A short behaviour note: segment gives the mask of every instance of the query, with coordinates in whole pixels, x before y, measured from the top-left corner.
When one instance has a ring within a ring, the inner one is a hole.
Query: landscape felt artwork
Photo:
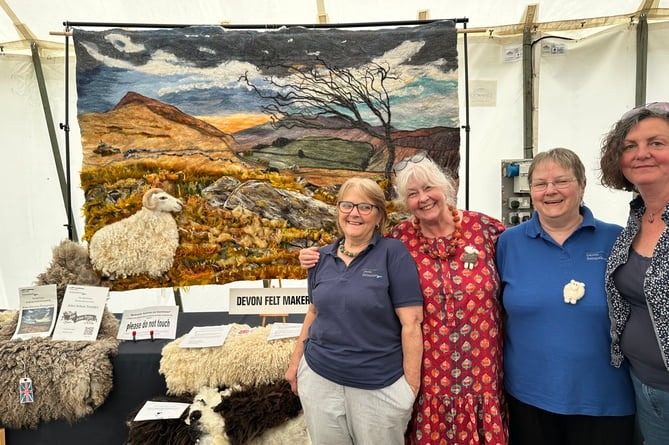
[[[311,29],[295,27],[263,31],[200,27],[142,30],[109,29],[102,31],[74,30],[78,102],[77,111],[84,153],[80,180],[85,192],[86,241],[99,228],[139,211],[143,192],[152,187],[162,188],[184,202],[183,210],[176,215],[180,239],[173,265],[164,277],[132,276],[111,282],[113,290],[163,286],[183,286],[269,278],[305,278],[295,254],[300,247],[331,242],[336,235],[334,203],[338,185],[352,175],[372,177],[386,190],[392,212],[392,164],[423,150],[448,170],[458,172],[460,135],[458,109],[457,34],[453,22],[442,21],[416,26],[373,29]],[[393,213],[392,223],[406,215]]]

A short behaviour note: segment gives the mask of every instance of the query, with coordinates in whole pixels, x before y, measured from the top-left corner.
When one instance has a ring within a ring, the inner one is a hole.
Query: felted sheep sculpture
[[[93,267],[111,280],[136,275],[147,274],[152,277],[160,277],[171,268],[179,242],[178,225],[172,214],[182,211],[183,205],[181,201],[159,188],[151,188],[143,196],[143,207],[133,215],[103,227],[93,234],[89,243],[89,254]]]

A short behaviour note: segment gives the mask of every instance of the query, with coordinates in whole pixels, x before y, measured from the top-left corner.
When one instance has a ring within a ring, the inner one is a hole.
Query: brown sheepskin
[[[191,435],[199,445],[229,445],[233,444],[256,445],[311,445],[303,413],[296,404],[297,396],[287,394],[287,382],[276,384],[261,385],[257,388],[235,386],[221,390],[217,388],[204,387],[195,395],[186,422],[191,427]],[[224,411],[237,410],[240,406],[242,412],[230,415],[230,425],[226,425],[229,420],[223,417]],[[233,399],[229,403],[225,400],[234,394]],[[222,412],[214,412],[215,408]]]
[[[230,387],[234,385],[252,386],[276,382],[283,379],[297,338],[282,339],[267,341],[272,324],[262,327],[249,328],[245,325],[233,325],[223,346],[208,348],[178,348],[184,337],[180,337],[164,346],[160,364],[160,373],[164,375],[169,395],[195,394],[203,387]]]
[[[52,260],[47,270],[37,276],[36,281],[36,285],[56,284],[59,301],[59,306],[62,301],[67,285],[71,284],[95,286],[100,286],[101,280],[92,267],[86,248],[82,245],[70,240],[63,240],[60,244],[52,249]]]
[[[195,438],[191,436],[190,427],[184,422],[189,413],[187,409],[179,419],[148,420],[144,421],[132,421],[142,407],[143,404],[131,412],[127,418],[129,429],[128,437],[123,445],[194,445],[197,443]],[[162,402],[169,402],[192,403],[192,397],[159,397],[150,400]]]
[[[223,397],[220,404],[213,409],[224,417],[225,424],[225,432],[231,445],[243,445],[261,436],[270,429],[281,425],[300,414],[301,406],[299,398],[291,391],[289,384],[285,379],[275,383],[237,389],[233,389],[228,397]]]
[[[55,341],[50,338],[34,338],[26,340],[11,340],[18,321],[18,311],[10,311],[0,316],[0,417],[0,425],[11,428],[36,428],[40,423],[58,419],[74,422],[90,413],[104,402],[112,388],[112,357],[117,354],[119,342],[116,338],[119,321],[109,312],[105,310],[97,340],[93,342],[75,341]],[[67,239],[53,249],[53,259],[48,269],[37,277],[36,285],[56,284],[60,304],[68,284],[87,285],[100,285],[100,281],[90,265],[85,247]],[[21,404],[18,390],[19,380],[25,377],[32,379],[34,394],[34,403]]]

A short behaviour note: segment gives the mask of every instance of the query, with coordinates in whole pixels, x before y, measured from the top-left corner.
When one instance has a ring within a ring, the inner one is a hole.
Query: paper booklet
[[[33,337],[48,337],[51,333],[54,327],[57,311],[57,289],[55,284],[47,285],[19,288],[19,300],[20,306],[18,323],[12,339],[27,339]]]
[[[88,341],[92,341],[96,340],[107,299],[109,289],[105,287],[68,285],[66,289],[60,311],[52,337],[55,340]]]

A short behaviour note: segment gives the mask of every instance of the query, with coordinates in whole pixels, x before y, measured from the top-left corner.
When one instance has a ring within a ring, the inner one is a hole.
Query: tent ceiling
[[[306,24],[317,23],[325,18],[331,23],[360,23],[417,20],[421,11],[430,19],[453,18],[468,18],[467,28],[484,28],[498,37],[521,34],[526,23],[534,23],[536,32],[564,32],[613,25],[632,20],[639,11],[649,10],[649,19],[669,19],[669,0],[592,0],[587,2],[580,0],[520,0],[500,2],[496,0],[417,0],[409,3],[403,0],[294,0],[279,2],[264,0],[248,0],[244,2],[199,0],[184,2],[180,0],[117,0],[112,2],[101,0],[0,0],[0,53],[23,52],[29,50],[31,42],[36,42],[41,50],[62,50],[63,37],[52,33],[65,31],[63,22],[187,24],[233,24],[237,25],[280,24]],[[534,17],[528,21],[526,16],[529,5],[536,5]]]

